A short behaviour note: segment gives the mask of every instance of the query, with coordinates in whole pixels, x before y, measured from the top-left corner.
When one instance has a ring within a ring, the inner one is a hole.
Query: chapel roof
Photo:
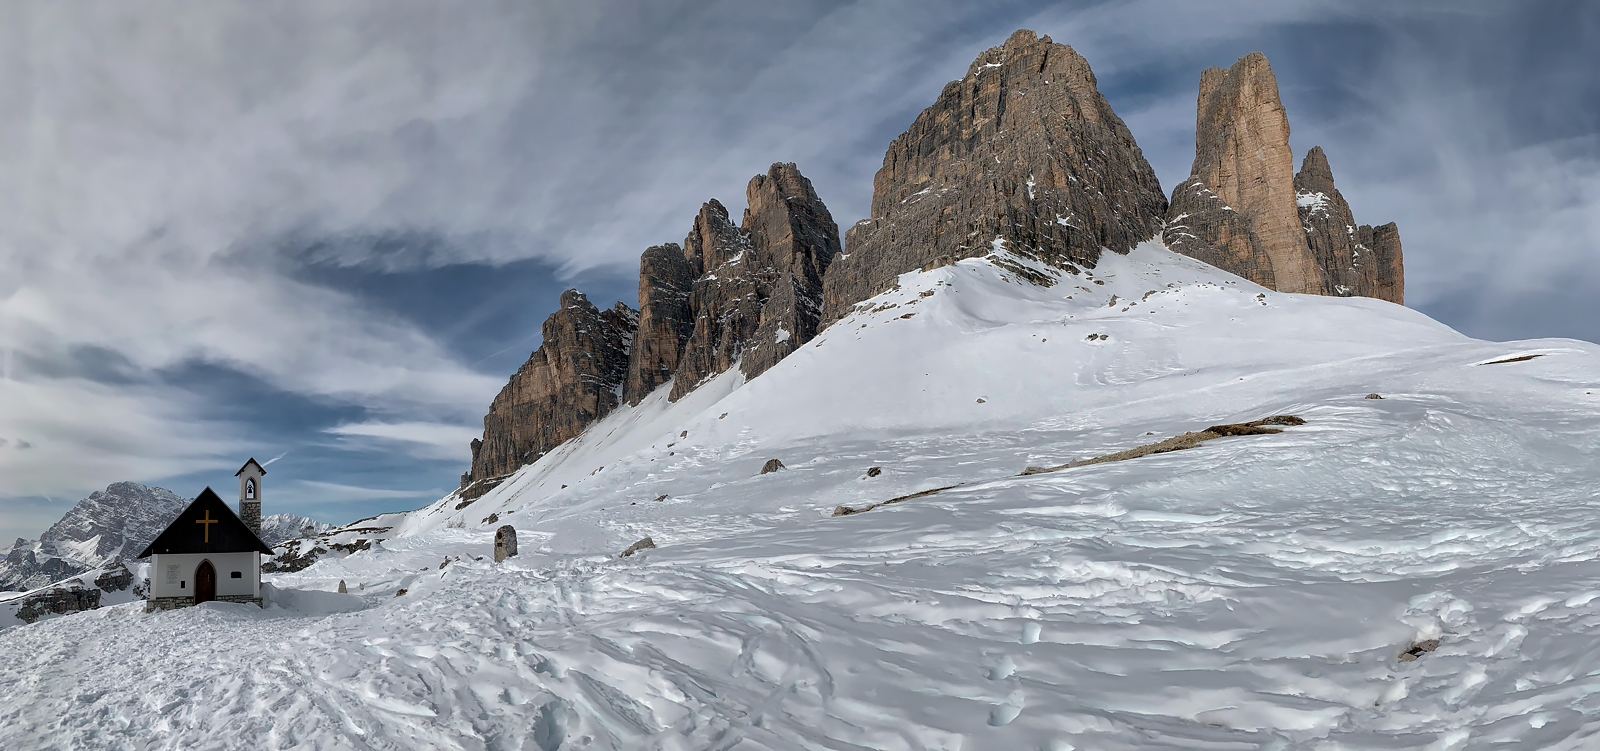
[[[266,471],[263,465],[259,464],[252,456],[235,474],[236,477],[242,474],[253,464],[261,475],[265,475]]]
[[[206,487],[155,539],[137,558],[145,558],[153,554],[258,552],[271,556],[273,550],[261,540],[210,487]]]

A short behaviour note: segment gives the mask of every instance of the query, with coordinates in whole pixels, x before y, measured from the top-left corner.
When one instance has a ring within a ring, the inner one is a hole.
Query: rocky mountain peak
[[[1336,192],[1333,182],[1333,175],[1325,153],[1320,146],[1313,146],[1304,158],[1300,171],[1295,174],[1294,181],[1297,191],[1332,194]]]
[[[41,586],[136,555],[188,504],[187,500],[166,489],[129,482],[117,482],[80,500],[35,541],[19,540],[0,563],[0,590],[25,590]]]
[[[1126,127],[1099,92],[1089,64],[1070,47],[1021,29],[1003,44],[979,54],[963,79],[946,84],[937,101],[891,144],[875,178],[871,217],[848,229],[844,255],[826,272],[823,320],[828,323],[846,315],[853,306],[890,286],[899,274],[929,265],[1008,251],[1065,269],[1095,264],[1103,247],[1122,253],[1159,232],[1167,201],[1153,172]]]
[[[839,229],[811,184],[793,164],[773,164],[766,174],[754,176],[747,186],[747,205],[742,225],[753,240],[758,264],[765,272],[767,298],[760,311],[759,322],[740,361],[741,370],[749,379],[761,374],[813,337],[820,328],[825,274],[841,248]]]
[[[1163,235],[1168,247],[1280,291],[1327,295],[1363,295],[1400,302],[1404,293],[1397,231],[1392,227],[1358,229],[1334,187],[1332,173],[1322,148],[1312,148],[1296,175],[1289,143],[1289,124],[1272,69],[1264,54],[1252,51],[1226,69],[1211,67],[1201,74],[1197,102],[1195,158],[1190,178],[1174,188]]]
[[[822,306],[823,277],[840,248],[837,226],[810,183],[793,164],[776,163],[747,184],[747,208],[737,226],[723,203],[713,198],[701,206],[682,245],[669,243],[648,248],[641,256],[637,312],[621,303],[601,313],[576,289],[562,294],[561,309],[544,324],[544,341],[491,405],[482,439],[473,440],[473,466],[462,478],[462,497],[477,498],[505,476],[571,438],[624,402],[634,405],[670,381],[674,401],[712,377],[737,365],[747,377],[756,377],[816,334]]]
[[[1307,154],[1294,180],[1298,214],[1314,262],[1321,273],[1321,294],[1339,296],[1365,296],[1403,304],[1404,277],[1402,252],[1397,226],[1392,223],[1377,227],[1357,225],[1349,205],[1335,186],[1332,172],[1325,154],[1320,147],[1313,147]]]
[[[1348,248],[1306,208],[1297,186],[1336,196],[1322,151],[1308,155],[1302,187],[1296,184],[1286,116],[1271,67],[1261,53],[1247,54],[1228,69],[1213,68],[1201,73],[1193,176],[1175,189],[1171,206],[1129,130],[1102,96],[1088,62],[1071,48],[1024,29],[979,55],[889,147],[874,180],[871,216],[850,228],[844,238],[810,183],[793,164],[776,163],[749,181],[741,222],[716,198],[702,203],[682,244],[657,244],[641,254],[637,312],[621,304],[601,312],[573,289],[544,326],[544,342],[493,401],[460,494],[468,501],[626,402],[635,405],[670,382],[673,401],[734,366],[753,379],[909,271],[985,256],[1033,284],[1053,284],[1057,275],[1094,267],[1105,250],[1122,253],[1162,232],[1172,248],[1279,290],[1383,296],[1400,284],[1398,235],[1389,228],[1350,228]]]
[[[490,404],[483,438],[472,443],[472,467],[463,477],[463,485],[504,476],[572,437],[617,406],[629,360],[629,348],[638,323],[638,313],[620,303],[602,312],[580,291],[568,290],[559,297],[560,308],[542,324],[543,342]],[[483,492],[493,486],[479,486]]]
[[[1246,226],[1229,233],[1222,249],[1229,257],[1249,256],[1244,266],[1255,272],[1251,280],[1285,292],[1309,292],[1319,285],[1294,205],[1293,154],[1289,146],[1289,125],[1272,69],[1265,56],[1256,52],[1245,55],[1226,71],[1213,67],[1202,74],[1196,120],[1196,153],[1190,180],[1204,184],[1224,206],[1240,215]]]

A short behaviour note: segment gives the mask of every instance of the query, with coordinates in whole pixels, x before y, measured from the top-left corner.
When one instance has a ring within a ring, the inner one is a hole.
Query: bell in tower
[[[254,533],[259,536],[261,532],[261,479],[267,471],[252,456],[236,474],[240,481],[239,516]]]

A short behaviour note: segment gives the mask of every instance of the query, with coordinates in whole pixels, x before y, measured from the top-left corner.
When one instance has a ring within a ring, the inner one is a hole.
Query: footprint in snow
[[[988,676],[988,680],[993,681],[999,681],[1010,677],[1015,671],[1015,663],[1009,655],[1001,657],[997,663],[989,669]]]
[[[1007,698],[1007,703],[992,707],[989,714],[988,725],[997,727],[1007,725],[1019,716],[1024,704],[1021,690],[1011,693]]]

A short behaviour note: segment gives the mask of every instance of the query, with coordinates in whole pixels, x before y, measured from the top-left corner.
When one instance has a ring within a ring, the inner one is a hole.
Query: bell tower
[[[267,471],[252,456],[236,474],[240,481],[239,517],[258,537],[261,532],[261,510],[262,478]]]

